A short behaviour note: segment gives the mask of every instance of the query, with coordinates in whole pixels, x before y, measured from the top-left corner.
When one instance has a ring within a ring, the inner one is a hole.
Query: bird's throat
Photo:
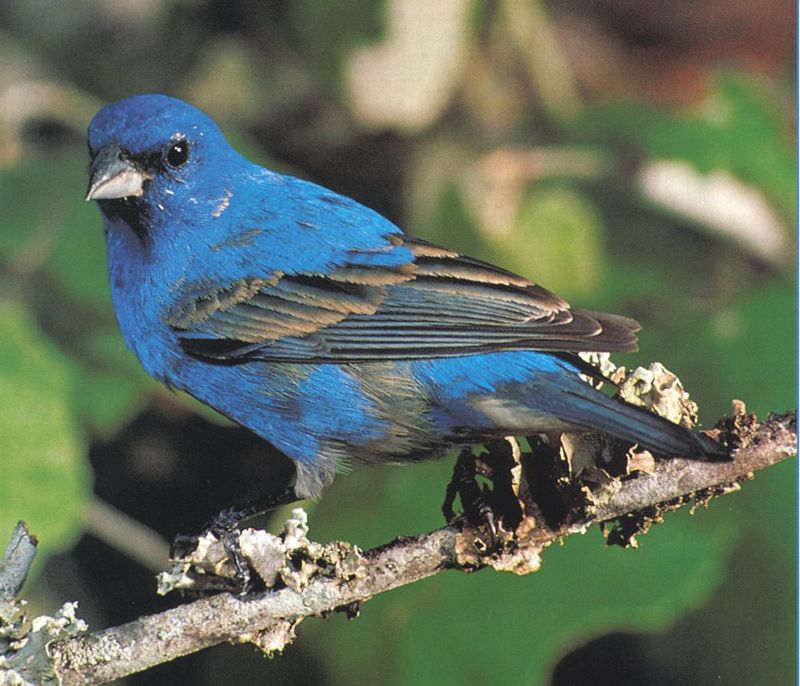
[[[123,225],[133,233],[143,246],[147,246],[150,238],[151,214],[148,205],[138,198],[130,197],[118,199],[97,201],[101,210],[111,225],[116,226]]]

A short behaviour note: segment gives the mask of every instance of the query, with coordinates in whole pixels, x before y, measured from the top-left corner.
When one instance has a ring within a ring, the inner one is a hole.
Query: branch
[[[117,627],[56,640],[47,646],[53,672],[64,686],[102,684],[223,642],[251,642],[268,652],[280,650],[293,639],[295,626],[305,617],[339,611],[357,614],[359,605],[380,593],[432,576],[446,569],[472,570],[487,565],[524,574],[538,569],[538,554],[548,545],[572,533],[584,531],[591,524],[621,519],[617,541],[631,543],[634,535],[659,519],[662,512],[695,502],[702,502],[735,489],[740,481],[752,478],[754,473],[796,454],[796,412],[789,412],[758,424],[753,417],[740,413],[720,424],[718,437],[739,448],[730,462],[703,462],[680,459],[656,461],[648,472],[613,481],[614,489],[570,485],[562,494],[561,517],[556,523],[544,500],[529,497],[533,487],[525,482],[526,455],[516,455],[523,474],[512,485],[523,511],[513,531],[507,531],[501,523],[494,546],[485,544],[486,526],[448,526],[420,536],[402,538],[362,554],[350,544],[334,543],[323,546],[307,541],[304,521],[297,510],[281,537],[250,531],[241,533],[242,550],[261,577],[274,582],[274,589],[245,596],[221,593]],[[213,545],[203,552],[216,572],[231,564]],[[281,555],[277,563],[271,554],[279,547]],[[196,579],[209,579],[202,569]],[[0,678],[4,666],[0,657]],[[494,491],[501,490],[496,479]]]
[[[10,600],[18,595],[24,583],[34,558],[38,542],[36,538],[29,533],[27,526],[24,522],[20,521],[16,526],[6,550],[0,563],[0,600]]]

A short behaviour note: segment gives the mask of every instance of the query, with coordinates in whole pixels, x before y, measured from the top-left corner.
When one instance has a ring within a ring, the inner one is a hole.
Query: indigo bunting
[[[406,463],[439,456],[454,447],[508,436],[569,431],[600,431],[633,442],[659,455],[711,458],[725,453],[714,441],[596,390],[578,374],[600,374],[575,354],[579,351],[629,351],[635,349],[638,323],[624,316],[574,309],[559,297],[523,277],[407,235],[387,219],[356,202],[307,181],[275,173],[246,160],[229,145],[212,119],[191,105],[164,95],[137,95],[106,106],[93,119],[87,132],[91,163],[87,200],[96,200],[103,216],[114,310],[124,338],[147,372],[168,386],[185,391],[273,444],[293,460],[296,467],[294,497],[316,497],[351,460],[367,463]]]

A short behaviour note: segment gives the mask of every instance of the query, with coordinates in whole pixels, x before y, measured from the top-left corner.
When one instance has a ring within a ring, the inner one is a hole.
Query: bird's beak
[[[92,161],[90,167],[90,178],[86,197],[86,201],[95,200],[116,199],[143,195],[144,182],[151,177],[145,173],[126,157],[117,145],[109,144],[99,150]]]

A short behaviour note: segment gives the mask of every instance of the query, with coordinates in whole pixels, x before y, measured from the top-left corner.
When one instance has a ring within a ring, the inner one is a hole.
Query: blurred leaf
[[[0,482],[0,537],[7,535],[18,519],[25,519],[46,550],[52,551],[66,547],[80,528],[82,511],[90,491],[89,478],[82,439],[70,406],[74,391],[74,372],[69,362],[39,333],[26,312],[8,302],[0,302],[0,408],[0,442],[3,452],[3,475]]]
[[[144,384],[136,381],[132,375],[127,375],[115,370],[98,371],[94,370],[84,370],[77,388],[77,409],[82,419],[87,423],[92,435],[106,438],[118,431],[125,422],[143,408],[146,397],[142,392]]]
[[[120,333],[116,328],[112,330],[99,330],[92,333],[88,345],[88,359],[82,360],[86,365],[82,370],[80,392],[77,396],[77,404],[82,417],[88,424],[94,435],[106,438],[117,431],[154,396],[167,395],[174,401],[193,412],[219,425],[230,426],[233,422],[184,392],[171,392],[154,379],[145,373],[133,352],[126,347]]]
[[[763,194],[726,171],[716,170],[706,175],[699,173],[687,162],[671,160],[655,160],[642,165],[637,176],[637,186],[647,200],[667,212],[675,214],[677,219],[695,223],[702,229],[736,243],[747,253],[770,265],[780,268],[793,266],[785,221],[767,202]]]
[[[687,383],[687,389],[701,406],[701,418],[713,419],[730,410],[730,401],[735,398],[742,399],[750,410],[763,417],[770,411],[781,412],[796,404],[795,386],[797,371],[795,344],[797,333],[797,308],[795,291],[788,283],[774,282],[759,289],[741,295],[713,314],[687,308],[683,311],[675,311],[672,317],[643,330],[640,337],[642,347],[650,355],[669,357],[664,362],[685,379],[701,379],[703,383]]]
[[[386,36],[380,43],[360,47],[352,51],[345,66],[348,105],[355,118],[369,128],[378,129],[389,127],[410,133],[428,127],[439,117],[450,102],[461,77],[466,62],[471,0],[386,0]]]
[[[417,146],[407,165],[405,188],[405,204],[408,215],[405,227],[412,233],[422,230],[433,239],[434,234],[440,236],[440,240],[453,241],[463,230],[475,230],[468,218],[469,211],[462,206],[456,188],[460,180],[453,170],[469,169],[474,163],[474,154],[460,138],[443,135],[432,135],[427,138],[424,145]],[[451,212],[458,212],[454,218]],[[461,220],[467,223],[462,226]]]
[[[604,255],[601,220],[590,199],[582,194],[565,186],[546,184],[535,187],[522,202],[515,224],[507,234],[498,236],[481,231],[462,198],[461,191],[453,184],[444,184],[428,215],[422,223],[420,233],[427,239],[471,256],[477,256],[524,276],[565,297],[570,297],[589,294],[599,283],[603,274]]]
[[[760,188],[787,217],[793,217],[796,171],[784,115],[761,87],[735,72],[727,72],[720,75],[717,88],[697,118],[663,120],[663,127],[657,127],[655,122],[645,133],[645,139],[653,155],[664,157],[677,157],[689,160],[700,170],[707,172],[717,168],[727,169],[739,178]]]
[[[137,412],[141,409],[149,394],[161,392],[163,388],[143,371],[134,354],[126,347],[116,324],[109,321],[113,316],[110,302],[105,317],[92,317],[78,307],[74,300],[67,300],[54,312],[49,312],[47,331],[62,348],[68,351],[79,369],[77,376],[78,391],[75,396],[76,411],[94,436],[106,438],[119,429]]]
[[[198,64],[190,78],[190,83],[185,86],[181,97],[207,113],[219,123],[257,121],[270,101],[273,94],[265,82],[272,75],[265,72],[268,66],[263,64],[256,46],[235,39],[228,34],[221,38],[205,45]]]
[[[77,297],[96,308],[109,311],[111,306],[105,264],[105,250],[100,216],[94,204],[83,201],[87,179],[87,157],[73,152],[54,159],[30,159],[23,165],[0,173],[0,201],[4,209],[3,230],[0,234],[0,253],[13,264],[25,270],[46,266],[70,295]]]
[[[726,310],[716,315],[710,328],[709,354],[717,360],[720,368],[719,383],[722,397],[732,397],[746,393],[741,399],[746,402],[749,409],[763,416],[770,411],[783,411],[796,405],[797,358],[796,353],[797,329],[797,302],[795,289],[788,284],[774,283],[754,292],[742,296]]]
[[[602,227],[600,217],[587,197],[567,187],[543,185],[534,189],[523,202],[514,228],[505,241],[494,247],[503,265],[568,298],[590,292],[599,284],[605,260],[602,242]]]
[[[462,199],[459,189],[455,182],[442,183],[439,194],[431,204],[431,208],[427,217],[423,218],[417,230],[421,236],[433,242],[472,256],[483,255],[485,259],[492,259],[487,253],[490,249]]]
[[[688,160],[698,171],[706,173],[720,169],[729,171],[741,180],[758,187],[793,224],[796,177],[795,163],[786,122],[786,116],[762,87],[744,76],[733,71],[720,74],[716,87],[704,105],[695,113],[680,114],[629,103],[603,106],[588,111],[575,133],[626,148],[636,144],[651,158]]]
[[[739,522],[745,537],[730,560],[729,575],[719,596],[704,612],[688,617],[674,633],[654,639],[655,650],[664,665],[674,660],[675,653],[693,655],[694,663],[685,665],[685,672],[675,676],[706,684],[712,678],[725,683],[795,683],[796,667],[793,647],[796,643],[796,617],[784,608],[796,608],[797,590],[794,576],[784,572],[796,568],[797,461],[793,459],[757,475],[754,483],[743,483],[743,492],[713,504],[707,516],[712,525],[726,526],[733,521]],[[657,319],[642,332],[641,342],[649,357],[666,361],[682,378],[694,399],[700,404],[702,418],[707,424],[730,409],[730,400],[739,397],[762,418],[771,411],[781,412],[796,405],[796,377],[797,304],[794,284],[774,281],[757,288],[752,285],[713,314],[686,308],[674,311],[665,319]],[[701,657],[695,647],[701,641],[704,647]],[[730,599],[742,599],[740,604]]]
[[[705,513],[690,518],[687,513],[676,513],[641,539],[639,550],[608,549],[596,527],[584,536],[573,536],[544,551],[542,570],[526,578],[486,570],[477,575],[450,573],[377,597],[365,605],[358,620],[343,626],[329,623],[301,628],[301,635],[312,632],[314,645],[322,647],[337,684],[422,684],[507,683],[545,684],[552,665],[565,651],[598,634],[616,630],[657,631],[666,628],[689,608],[700,607],[722,578],[726,556],[737,530],[734,522],[704,522]],[[370,547],[402,532],[423,531],[442,524],[439,507],[452,463],[447,461],[391,470],[391,476],[360,468],[352,475],[339,479],[315,512],[311,529],[317,539],[342,538]],[[358,501],[358,509],[341,505]]]
[[[336,82],[339,76],[339,69],[346,56],[353,47],[371,41],[380,36],[383,20],[384,0],[340,0],[336,2],[319,2],[315,0],[296,0],[286,6],[292,29],[301,42],[305,54],[311,57],[314,66],[320,69],[324,78],[331,82]]]

